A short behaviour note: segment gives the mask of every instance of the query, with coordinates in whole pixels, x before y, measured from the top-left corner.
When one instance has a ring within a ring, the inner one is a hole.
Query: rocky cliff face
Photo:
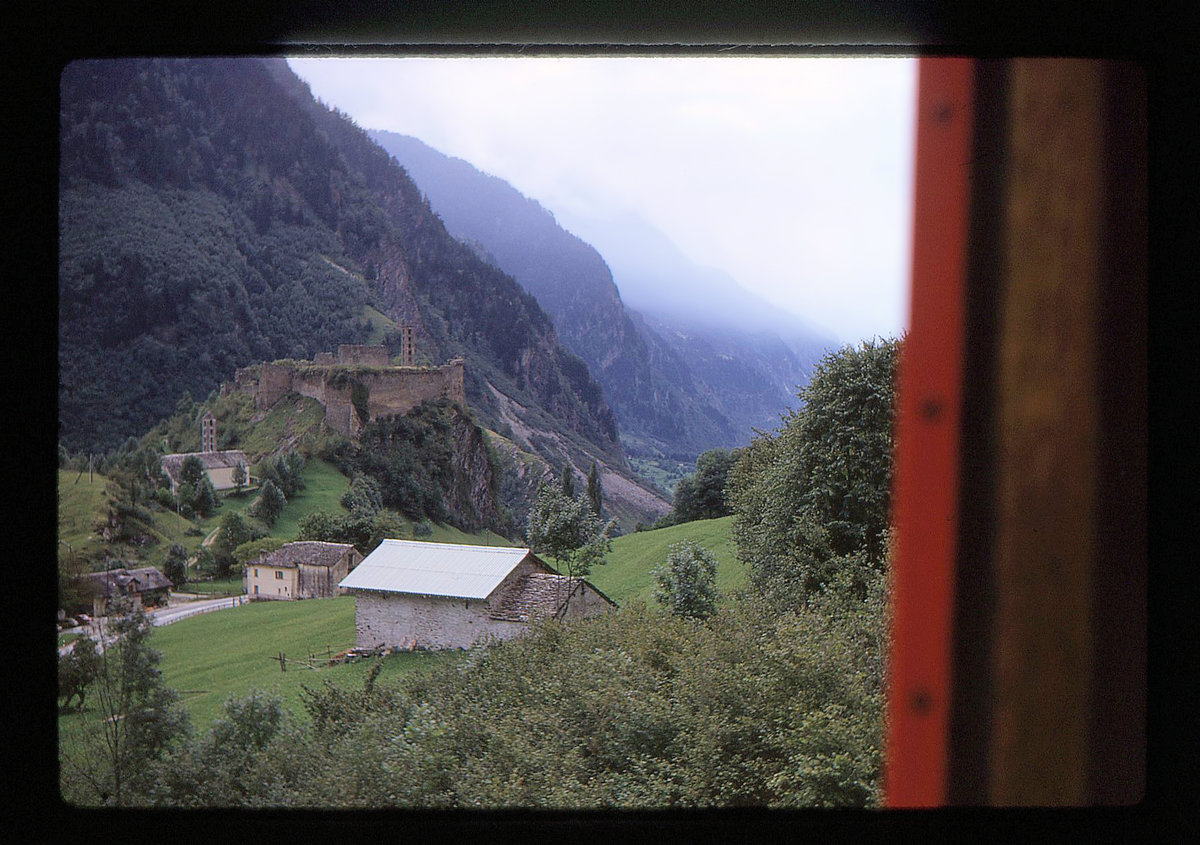
[[[499,483],[484,433],[466,417],[460,414],[453,414],[449,440],[453,448],[450,464],[452,471],[451,494],[446,504],[460,526],[470,531],[477,531],[486,527],[505,535],[513,535],[514,529],[510,515],[502,504],[499,495]]]

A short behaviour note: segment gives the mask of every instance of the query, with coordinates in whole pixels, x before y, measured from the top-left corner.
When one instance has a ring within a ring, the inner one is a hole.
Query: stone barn
[[[349,590],[339,587],[339,582],[361,562],[362,556],[354,546],[349,544],[313,541],[299,541],[286,544],[274,551],[246,563],[243,578],[246,592],[252,599],[291,600],[329,597],[346,594]]]
[[[617,605],[585,579],[562,576],[527,549],[448,544],[386,539],[339,584],[354,592],[356,605],[356,645],[361,648],[438,649],[470,647],[492,637],[506,640],[524,632],[531,620],[541,617],[564,619],[585,618],[612,611]]]

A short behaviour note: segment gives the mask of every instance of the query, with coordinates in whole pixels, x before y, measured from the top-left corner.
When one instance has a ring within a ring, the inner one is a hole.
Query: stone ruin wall
[[[392,365],[386,347],[379,345],[375,346],[342,344],[338,346],[337,355],[337,364],[347,366],[364,366],[385,368]]]
[[[353,375],[369,390],[369,414],[372,419],[385,415],[407,413],[423,401],[447,398],[466,408],[464,360],[458,359],[436,368],[391,367],[384,347],[356,347],[343,345],[339,347],[338,358],[341,365],[379,367]],[[351,384],[336,387],[328,383],[329,371],[300,372],[296,364],[264,363],[259,365],[257,382],[253,376],[253,368],[240,369],[236,375],[236,386],[253,394],[257,409],[267,410],[289,393],[294,392],[321,402],[326,409],[325,422],[333,429],[348,436],[355,436],[361,428],[351,402]],[[319,353],[312,364],[332,364],[331,353]]]
[[[288,393],[292,391],[294,368],[290,366],[263,362],[260,366],[259,376],[255,395],[257,408],[262,409],[270,408]]]
[[[406,413],[423,401],[447,398],[465,408],[467,404],[465,394],[464,367],[461,359],[457,359],[436,369],[405,368],[390,372],[372,372],[361,374],[360,379],[369,391],[369,411],[372,418],[382,415]]]
[[[437,368],[390,368],[385,371],[369,371],[355,374],[355,378],[369,390],[368,411],[371,419],[389,415],[403,415],[425,401],[447,398],[466,408],[464,365],[461,359],[456,360]],[[325,383],[323,401],[326,408],[326,421],[332,428],[346,435],[357,434],[359,424],[351,402],[351,385],[337,387]]]

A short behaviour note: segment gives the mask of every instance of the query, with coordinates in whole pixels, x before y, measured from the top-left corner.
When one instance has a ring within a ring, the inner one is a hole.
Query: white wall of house
[[[234,467],[228,468],[219,468],[207,470],[209,478],[214,490],[223,490],[232,489],[236,486],[233,480]]]
[[[490,636],[502,639],[509,639],[523,632],[526,626],[517,622],[490,619],[487,601],[360,590],[355,590],[357,647],[371,648],[382,645],[405,649],[412,648],[466,648],[481,642]]]
[[[273,567],[249,562],[244,570],[244,579],[247,595],[253,598],[277,600],[293,600],[297,598],[297,571],[295,567]]]

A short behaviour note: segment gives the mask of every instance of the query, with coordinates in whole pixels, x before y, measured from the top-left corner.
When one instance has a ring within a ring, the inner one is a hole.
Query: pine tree
[[[601,482],[598,471],[597,464],[593,462],[589,471],[587,485],[587,494],[589,503],[593,512],[597,517],[601,516],[603,505],[603,492]]]
[[[254,514],[269,526],[273,525],[282,511],[286,503],[286,499],[282,491],[269,479],[264,484]]]

